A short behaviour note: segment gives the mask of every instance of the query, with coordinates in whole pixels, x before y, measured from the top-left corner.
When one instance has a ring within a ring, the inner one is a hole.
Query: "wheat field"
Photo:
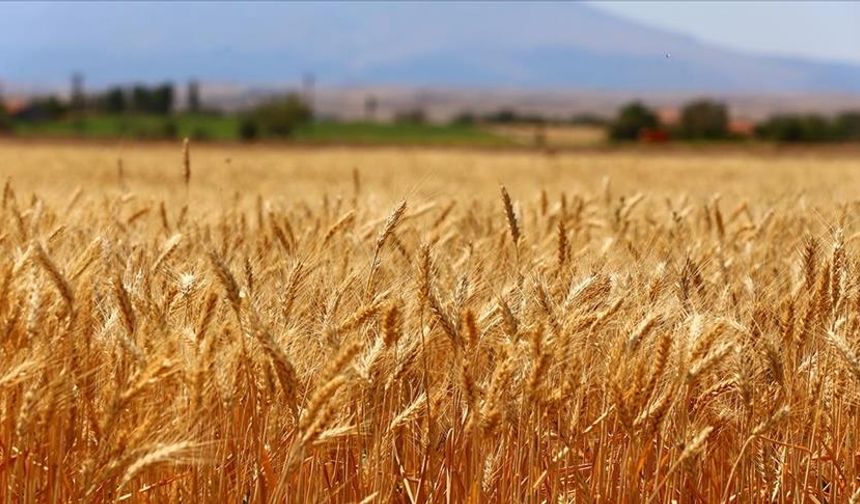
[[[0,173],[6,181],[0,211],[0,494],[4,502],[839,502],[860,499],[860,283],[858,257],[858,169],[853,157],[819,152],[627,151],[548,155],[523,152],[204,146],[28,144],[0,143]]]

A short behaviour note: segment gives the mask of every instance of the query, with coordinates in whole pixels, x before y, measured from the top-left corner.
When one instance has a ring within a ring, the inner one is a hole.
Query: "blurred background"
[[[745,142],[750,143],[848,143],[860,141],[860,2],[770,2],[390,3],[386,2],[264,3],[247,2],[81,3],[27,3],[0,5],[0,134],[18,137],[168,139],[187,137],[202,141],[283,142],[322,144],[414,144],[561,149],[621,143]]]

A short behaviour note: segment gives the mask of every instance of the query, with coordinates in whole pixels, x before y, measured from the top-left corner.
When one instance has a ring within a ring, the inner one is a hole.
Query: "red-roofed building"
[[[728,128],[730,133],[737,136],[748,137],[752,136],[754,134],[756,123],[750,120],[743,118],[734,118],[730,120]]]
[[[656,114],[662,126],[669,128],[676,126],[680,123],[681,114],[679,108],[669,107],[665,107],[656,111]]]
[[[14,116],[22,111],[27,109],[29,105],[29,100],[19,97],[8,97],[2,102],[8,114]]]

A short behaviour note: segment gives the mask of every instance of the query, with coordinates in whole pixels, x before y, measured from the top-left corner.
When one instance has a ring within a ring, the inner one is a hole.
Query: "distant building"
[[[35,98],[9,99],[6,101],[7,111],[12,118],[27,121],[33,121],[52,120],[58,118],[69,109],[57,98],[53,96],[42,98]]]
[[[673,107],[665,107],[656,111],[659,122],[665,127],[671,128],[677,126],[680,122],[681,114],[680,109]]]
[[[28,99],[21,97],[13,97],[5,97],[3,103],[6,109],[7,113],[11,116],[15,117],[19,115],[28,109],[30,103]]]
[[[657,128],[646,128],[641,131],[639,137],[639,141],[646,143],[665,143],[669,141],[669,135],[667,131],[663,129]]]
[[[728,128],[730,133],[733,135],[744,137],[750,137],[754,135],[756,123],[746,118],[734,118],[730,120]]]

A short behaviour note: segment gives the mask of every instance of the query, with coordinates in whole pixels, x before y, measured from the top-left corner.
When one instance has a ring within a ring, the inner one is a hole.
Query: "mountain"
[[[73,70],[82,72],[91,86],[138,80],[185,79],[193,76],[203,80],[251,85],[295,83],[305,74],[313,74],[320,83],[331,85],[389,85],[527,88],[583,88],[624,91],[646,90],[759,93],[776,92],[817,92],[860,93],[860,65],[755,55],[716,47],[686,36],[645,26],[580,3],[168,3],[72,3],[6,4],[0,23],[0,81],[62,85]]]

